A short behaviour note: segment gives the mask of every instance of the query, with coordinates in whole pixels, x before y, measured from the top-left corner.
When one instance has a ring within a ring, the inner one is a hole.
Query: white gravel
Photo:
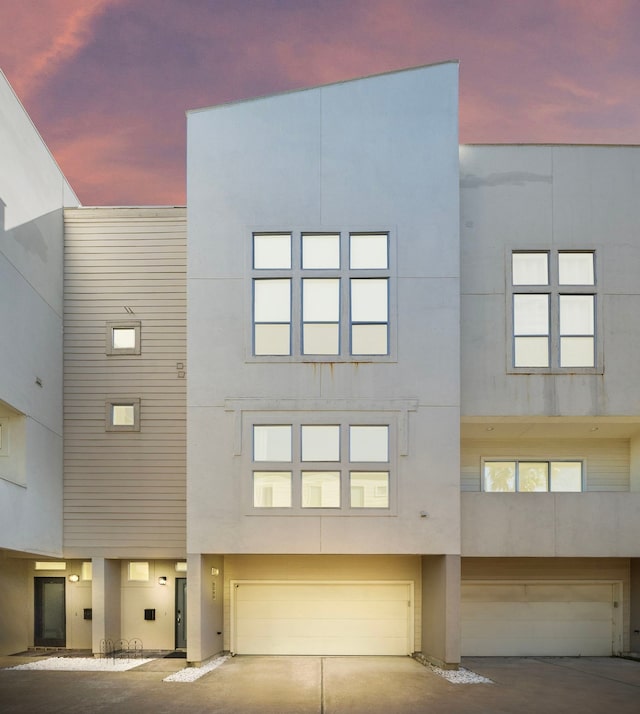
[[[164,682],[192,682],[212,671],[229,659],[229,654],[216,658],[199,667],[187,667],[163,679]]]
[[[147,658],[127,659],[72,657],[50,657],[48,658],[14,666],[6,669],[17,670],[50,670],[83,671],[126,671],[151,661],[153,660]]]
[[[457,670],[445,670],[430,664],[427,666],[431,671],[453,684],[493,684],[492,680],[461,667]]]

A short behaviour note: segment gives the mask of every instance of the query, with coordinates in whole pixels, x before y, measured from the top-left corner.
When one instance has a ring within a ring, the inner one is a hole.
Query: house
[[[49,645],[90,648],[96,653],[137,640],[150,649],[184,649],[193,664],[226,650],[239,654],[413,654],[453,668],[463,655],[611,655],[640,649],[640,394],[633,377],[635,347],[640,341],[637,301],[640,151],[636,146],[458,146],[458,63],[445,63],[188,112],[187,207],[80,207],[5,81],[0,128],[14,148],[16,169],[0,170],[0,193],[7,217],[14,202],[27,204],[34,219],[44,213],[35,195],[11,186],[12,171],[42,173],[26,161],[36,154],[51,170],[50,186],[59,186],[55,228],[46,234],[61,258],[45,267],[60,297],[64,240],[64,302],[53,303],[52,340],[46,347],[27,339],[2,343],[8,357],[0,361],[0,417],[8,451],[0,459],[0,589],[12,598],[0,644],[4,652]],[[20,424],[38,423],[50,376],[38,362],[46,355],[60,386],[47,403],[60,459],[44,463],[45,473],[24,463],[20,481],[10,469],[21,460]],[[13,259],[20,236],[5,218],[1,257],[31,291],[39,287]],[[27,501],[39,526],[54,533],[33,534],[11,499]],[[16,117],[31,150],[26,152],[8,118]],[[25,325],[39,316],[24,302]],[[0,290],[12,296],[17,288],[2,280]],[[58,484],[44,508],[44,488]]]

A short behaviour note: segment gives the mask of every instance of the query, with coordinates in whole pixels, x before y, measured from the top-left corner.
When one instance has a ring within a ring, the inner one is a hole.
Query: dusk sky
[[[84,205],[185,204],[185,110],[453,59],[460,60],[460,143],[577,143],[640,144],[640,0],[1,0],[3,21],[0,26],[0,65]]]

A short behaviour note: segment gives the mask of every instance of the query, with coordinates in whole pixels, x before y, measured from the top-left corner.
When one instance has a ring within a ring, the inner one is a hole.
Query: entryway
[[[35,577],[34,582],[34,645],[48,647],[66,647],[65,581],[65,577]]]
[[[175,646],[176,650],[186,648],[187,644],[186,635],[187,601],[186,584],[187,578],[175,578]]]

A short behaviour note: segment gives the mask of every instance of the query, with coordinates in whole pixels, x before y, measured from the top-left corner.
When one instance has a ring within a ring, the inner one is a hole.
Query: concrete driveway
[[[127,672],[0,671],[0,710],[5,714],[17,712],[114,712],[146,714],[205,712],[231,714],[273,713],[282,714],[387,714],[438,713],[447,714],[550,713],[637,714],[640,710],[640,663],[612,658],[468,658],[463,664],[469,669],[493,680],[494,684],[452,684],[410,658],[396,657],[238,657],[227,660],[218,668],[193,683],[167,683],[162,679],[183,665],[179,660],[157,660]],[[0,667],[10,666],[12,658],[1,658]]]

